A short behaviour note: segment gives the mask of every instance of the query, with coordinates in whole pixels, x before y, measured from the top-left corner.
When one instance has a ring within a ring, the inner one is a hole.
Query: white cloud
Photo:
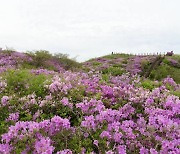
[[[92,1],[86,0],[38,0],[0,0],[0,46],[3,47],[8,46],[13,47],[18,50],[46,49],[52,52],[61,52],[70,54],[73,57],[79,55],[78,60],[82,61],[93,57],[111,53],[112,51],[123,52],[121,51],[134,53],[137,52],[162,52],[170,50],[174,50],[176,53],[180,53],[180,20],[179,16],[180,12],[179,8],[180,4],[180,0],[145,0],[90,0]]]

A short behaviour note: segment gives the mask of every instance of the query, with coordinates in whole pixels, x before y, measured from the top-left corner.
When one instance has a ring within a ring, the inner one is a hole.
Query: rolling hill
[[[173,154],[180,153],[180,135],[179,137],[180,124],[180,55],[166,56],[157,55],[139,56],[124,54],[112,54],[97,58],[91,59],[83,63],[79,63],[74,60],[68,58],[68,55],[60,54],[51,54],[45,50],[23,53],[6,50],[0,51],[0,153],[5,154],[31,154],[75,154],[73,153],[92,154],[149,154]]]

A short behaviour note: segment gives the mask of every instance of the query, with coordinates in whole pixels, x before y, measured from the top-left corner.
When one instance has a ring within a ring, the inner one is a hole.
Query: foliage
[[[32,52],[30,51],[26,53],[33,58],[33,60],[30,64],[35,66],[37,68],[41,67],[45,67],[46,69],[46,65],[45,62],[51,58],[52,58],[52,55],[48,52],[50,51],[42,50],[37,50],[39,51]]]
[[[125,71],[121,68],[117,67],[109,67],[107,68],[102,70],[102,74],[110,74],[114,76],[122,75]]]
[[[98,70],[94,70],[94,67],[89,67],[89,72],[64,70],[54,71],[46,69],[50,65],[60,69],[60,63],[65,68],[69,69],[80,68],[75,63],[69,60],[67,54],[52,55],[45,51],[40,51],[28,55],[33,58],[28,60],[26,55],[17,53],[14,56],[20,58],[19,66],[22,59],[26,59],[24,65],[16,67],[17,62],[11,61],[7,61],[14,66],[7,69],[0,74],[0,153],[34,153],[38,154],[45,153],[51,154],[54,153],[58,154],[69,153],[119,153],[123,154],[138,153],[180,153],[179,146],[179,112],[180,98],[179,69],[167,64],[165,61],[151,73],[151,80],[132,73],[125,73],[125,67],[132,66],[128,68],[140,71],[141,64],[144,70],[149,63],[142,57],[137,57],[125,58],[128,63],[123,63],[122,56],[126,57],[126,55],[119,55],[119,59],[114,55],[110,55],[109,59],[105,59],[99,58],[95,64]],[[8,57],[2,56],[1,65],[6,68],[7,59],[13,59],[12,52]],[[29,63],[38,60],[39,57],[41,62],[33,64]],[[45,67],[43,60],[47,62]],[[45,69],[39,69],[42,65]],[[102,67],[99,63],[103,63]],[[166,76],[171,75],[171,77]]]
[[[81,68],[81,64],[75,61],[75,59],[70,59],[68,55],[66,54],[55,54],[53,57],[56,59],[62,64],[63,68],[65,68],[67,70],[76,70],[80,68]]]
[[[179,79],[180,73],[180,69],[178,68],[173,67],[166,64],[162,64],[162,65],[157,68],[157,69],[152,71],[150,75],[150,79],[161,80],[164,78],[168,77],[166,76],[170,76],[178,83],[180,83],[180,77]]]
[[[150,80],[146,80],[142,82],[142,87],[146,89],[153,90],[155,87],[154,83]]]
[[[133,55],[127,54],[122,53],[120,54],[114,54],[103,56],[103,58],[113,59],[116,58],[127,58]]]
[[[102,64],[99,62],[94,61],[92,64],[94,66],[98,66]]]
[[[28,55],[33,59],[32,61],[22,65],[24,69],[25,68],[30,68],[31,65],[33,69],[34,68],[43,68],[51,70],[59,71],[60,66],[61,67],[67,70],[76,70],[80,68],[81,67],[80,63],[76,62],[75,59],[70,59],[68,54],[57,53],[53,55],[48,52],[50,51],[42,50],[37,50],[39,51],[31,52],[27,52]]]
[[[49,78],[46,76],[41,74],[39,75],[34,75],[27,70],[9,70],[8,72],[4,73],[3,78],[6,79],[7,84],[6,93],[17,94],[21,96],[22,96],[34,93],[38,96],[44,97],[46,95],[46,91],[44,87],[44,85],[45,81]]]

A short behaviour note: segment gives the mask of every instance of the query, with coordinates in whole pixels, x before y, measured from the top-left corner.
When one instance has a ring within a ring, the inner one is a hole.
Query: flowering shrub
[[[75,72],[67,71],[57,72],[44,69],[20,70],[15,69],[14,71],[7,71],[0,79],[0,145],[0,153],[4,154],[17,153],[51,154],[52,153],[63,154],[82,153],[102,153],[113,154],[117,153],[122,154],[136,153],[145,154],[163,154],[180,153],[180,138],[179,134],[180,126],[180,98],[174,93],[180,91],[180,85],[170,77],[165,78],[161,81],[152,81],[141,77],[132,73],[124,73],[120,76],[113,76],[110,74],[102,74],[96,71],[91,71],[86,73],[82,72]],[[99,58],[99,63],[103,60]],[[139,64],[135,66],[139,68]]]

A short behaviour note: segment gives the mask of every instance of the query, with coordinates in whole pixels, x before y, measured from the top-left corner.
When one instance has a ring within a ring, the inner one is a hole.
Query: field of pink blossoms
[[[45,63],[54,67],[37,67],[33,66],[33,57],[22,53],[15,52],[11,53],[1,53],[0,56],[0,154],[74,154],[78,153],[83,154],[180,154],[180,100],[179,96],[180,90],[180,84],[176,83],[171,77],[167,77],[159,81],[146,79],[136,73],[140,71],[127,72],[123,71],[121,75],[103,74],[99,69],[93,69],[77,71],[66,70],[61,64],[56,61],[48,59]],[[133,66],[140,68],[139,62],[136,57],[138,64]],[[126,68],[132,70],[132,66],[128,67],[126,62]],[[85,63],[84,67],[89,64]]]

